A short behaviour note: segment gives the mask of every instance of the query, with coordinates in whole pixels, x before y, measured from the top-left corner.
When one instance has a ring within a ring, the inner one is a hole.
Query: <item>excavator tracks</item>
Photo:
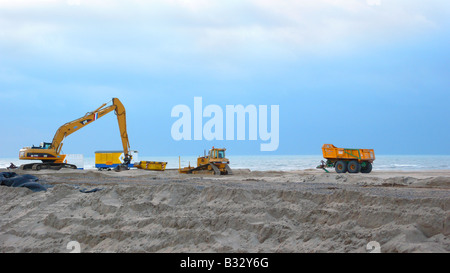
[[[221,171],[215,164],[211,163],[203,165],[192,169],[187,172],[187,173],[191,174],[195,174],[208,173],[216,175],[231,175],[232,173],[231,169],[227,164],[226,166],[226,170],[225,172],[221,172]]]
[[[46,170],[59,170],[63,168],[76,169],[77,169],[77,166],[72,164],[60,163],[32,163],[30,164],[25,164],[20,166],[19,169],[22,170],[31,170],[35,171]]]

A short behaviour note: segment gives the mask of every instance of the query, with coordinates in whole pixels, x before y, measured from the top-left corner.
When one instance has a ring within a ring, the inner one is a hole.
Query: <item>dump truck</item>
[[[205,173],[203,174],[224,175],[231,175],[232,171],[229,165],[230,161],[225,157],[225,153],[226,149],[224,148],[216,148],[212,147],[208,154],[203,156],[198,157],[197,162],[197,167],[192,167],[190,166],[182,168],[180,165],[179,171],[180,173],[193,174],[200,174]]]
[[[30,170],[34,170],[49,169],[58,170],[62,168],[71,168],[76,170],[77,166],[72,164],[68,164],[66,160],[66,155],[61,153],[63,144],[65,138],[81,129],[107,114],[113,111],[116,114],[123,146],[123,153],[124,155],[123,164],[119,165],[117,170],[128,169],[132,159],[126,125],[126,114],[124,106],[118,98],[113,98],[111,105],[107,106],[108,103],[105,103],[95,110],[87,113],[82,117],[62,125],[56,132],[52,142],[42,142],[40,146],[24,147],[19,152],[19,160],[39,160],[43,163],[34,163],[21,165],[19,169]]]
[[[326,160],[326,162],[321,162],[323,163],[317,167],[326,170],[325,168],[335,168],[337,173],[347,173],[345,172],[354,173],[370,173],[372,170],[372,165],[375,159],[375,154],[373,149],[358,149],[342,148],[338,148],[331,144],[325,144],[322,146],[323,156]]]

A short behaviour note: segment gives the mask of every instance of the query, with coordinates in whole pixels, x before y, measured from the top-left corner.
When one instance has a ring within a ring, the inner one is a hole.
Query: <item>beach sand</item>
[[[70,252],[66,245],[71,241],[78,241],[82,252],[160,252],[164,253],[245,252],[271,253],[336,252],[368,252],[367,245],[374,240],[379,244],[381,252],[450,252],[450,170],[416,171],[375,171],[370,174],[346,174],[326,173],[322,170],[312,169],[299,171],[264,171],[234,170],[235,175],[227,176],[193,175],[180,174],[175,170],[160,172],[133,170],[121,172],[92,170],[30,171],[15,171],[19,174],[27,173],[37,176],[42,184],[50,185],[48,191],[35,193],[25,188],[0,187],[0,252]],[[83,193],[78,190],[100,188],[97,192]]]

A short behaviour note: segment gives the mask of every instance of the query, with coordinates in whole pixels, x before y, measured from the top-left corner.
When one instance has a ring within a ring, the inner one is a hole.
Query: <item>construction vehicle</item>
[[[331,144],[325,144],[322,146],[323,156],[327,161],[326,162],[322,161],[322,164],[316,168],[321,168],[328,172],[325,168],[335,168],[337,173],[347,173],[345,172],[354,173],[370,173],[372,170],[372,165],[375,159],[375,154],[373,149],[360,149],[338,148]]]
[[[66,155],[60,153],[63,145],[63,140],[70,135],[90,124],[96,120],[113,111],[114,111],[117,117],[120,131],[120,136],[122,140],[124,157],[123,164],[119,165],[115,170],[121,170],[128,169],[132,159],[130,152],[130,146],[127,133],[126,124],[126,114],[124,106],[118,98],[113,98],[111,105],[107,106],[107,103],[102,104],[100,107],[93,111],[88,113],[82,117],[67,123],[60,127],[55,134],[52,143],[44,142],[39,146],[26,147],[20,150],[19,155],[19,160],[41,160],[43,163],[34,163],[22,165],[21,164],[20,169],[29,170],[35,170],[48,169],[59,170],[62,168],[70,168],[75,169],[78,167],[72,164],[68,164],[66,160]]]
[[[179,171],[180,173],[195,174],[203,174],[226,175],[231,175],[232,171],[229,165],[230,161],[225,157],[225,153],[226,149],[221,147],[221,149],[212,147],[207,156],[206,154],[202,157],[198,157],[197,162],[197,167],[191,167],[190,165],[182,169],[180,165]]]
[[[95,154],[95,166],[99,171],[106,170],[110,171],[111,170],[117,168],[121,165],[123,164],[124,158],[124,152],[122,151],[116,150],[118,151],[96,151]],[[138,160],[138,151],[131,150],[133,151],[129,151],[131,155],[134,160]],[[134,164],[130,163],[128,166],[129,168],[134,167]]]
[[[166,162],[145,161],[144,161],[139,161],[141,162],[134,163],[133,167],[140,169],[154,171],[165,171],[166,167],[168,163]]]

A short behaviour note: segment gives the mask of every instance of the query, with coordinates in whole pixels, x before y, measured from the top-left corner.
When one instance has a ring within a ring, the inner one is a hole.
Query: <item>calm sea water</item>
[[[240,168],[249,169],[253,171],[280,170],[282,171],[301,170],[315,168],[323,159],[321,155],[290,155],[288,156],[230,156],[231,168],[240,169]],[[421,170],[444,169],[450,169],[450,155],[384,155],[378,155],[373,166],[374,170]],[[178,168],[180,159],[176,156],[167,157],[156,156],[152,157],[146,156],[139,156],[139,161],[159,161],[168,162],[167,168]],[[0,168],[6,168],[12,163],[18,166],[22,164],[34,162],[32,161],[21,161],[16,158],[0,158]],[[181,168],[189,165],[196,166],[196,157],[185,157],[181,156]],[[84,169],[95,169],[95,161],[93,157],[84,157]]]

